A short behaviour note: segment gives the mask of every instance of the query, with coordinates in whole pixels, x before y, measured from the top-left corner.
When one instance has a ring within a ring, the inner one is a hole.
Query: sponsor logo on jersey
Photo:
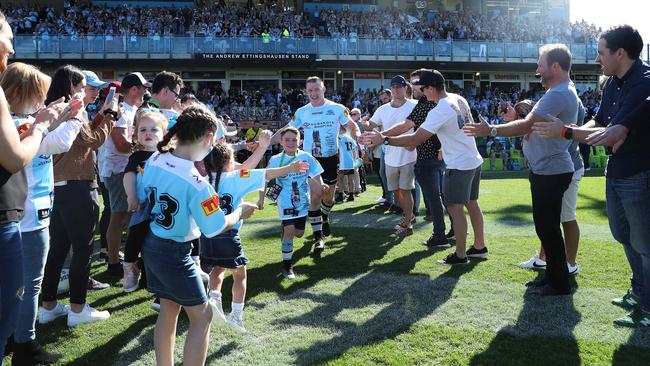
[[[219,196],[215,194],[216,195],[213,195],[209,198],[201,202],[201,206],[206,216],[209,216],[220,210],[219,200]]]
[[[326,111],[326,115],[334,115],[337,113],[333,112],[335,111],[330,109]]]
[[[250,170],[248,169],[243,169],[241,170],[240,171],[240,178],[249,178],[250,176]]]
[[[319,115],[324,113],[320,111],[319,111],[317,112],[312,112],[312,115]]]
[[[30,129],[31,125],[31,123],[25,123],[17,127],[17,129],[19,134],[22,134]]]

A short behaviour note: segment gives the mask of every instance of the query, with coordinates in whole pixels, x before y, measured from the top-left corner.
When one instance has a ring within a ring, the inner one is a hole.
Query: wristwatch
[[[112,115],[115,120],[117,120],[118,112],[110,109],[106,109],[103,113],[105,114],[103,115]]]
[[[490,132],[490,136],[492,137],[496,137],[497,135],[497,128],[496,126],[492,126]]]
[[[389,138],[388,136],[384,136],[383,139],[383,145],[387,145],[388,147],[389,143]]]

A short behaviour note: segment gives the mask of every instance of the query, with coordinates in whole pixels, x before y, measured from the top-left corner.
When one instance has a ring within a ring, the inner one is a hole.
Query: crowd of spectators
[[[463,39],[536,42],[543,43],[568,42],[582,42],[593,40],[600,31],[597,27],[584,21],[572,23],[552,19],[546,15],[508,17],[508,21],[504,21],[504,16],[491,16],[470,12],[439,12],[432,15],[399,9],[363,11],[341,10],[317,10],[310,12],[300,12],[269,6],[259,6],[248,8],[235,5],[204,7],[141,7],[125,6],[114,8],[95,6],[69,6],[58,12],[48,7],[34,8],[22,6],[1,5],[15,34],[33,34],[46,36],[59,34],[68,36],[89,35],[125,36],[132,35],[163,36],[167,35],[228,36],[260,36],[275,40],[282,38],[334,37],[346,42],[353,42],[358,38],[405,39]]]

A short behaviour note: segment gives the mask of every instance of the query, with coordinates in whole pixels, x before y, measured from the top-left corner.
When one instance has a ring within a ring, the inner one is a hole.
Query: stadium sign
[[[293,54],[258,53],[257,53],[197,53],[194,58],[201,60],[218,60],[242,62],[251,61],[277,61],[284,62],[282,61],[303,62],[315,62],[316,58],[316,54],[307,54],[303,53]]]

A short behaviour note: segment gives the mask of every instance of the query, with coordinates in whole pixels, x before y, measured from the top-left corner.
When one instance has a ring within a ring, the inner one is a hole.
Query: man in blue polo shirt
[[[607,211],[611,231],[615,239],[622,243],[633,274],[631,288],[622,298],[612,300],[613,304],[631,311],[627,316],[614,321],[616,325],[632,327],[650,327],[650,216],[647,211],[650,206],[650,150],[647,145],[650,140],[650,127],[646,110],[647,100],[650,95],[650,67],[639,59],[643,46],[643,41],[638,31],[629,25],[620,25],[603,32],[599,37],[597,62],[601,65],[604,74],[609,77],[603,88],[601,107],[593,120],[579,128],[568,128],[557,121],[550,123],[538,123],[534,128],[539,134],[549,137],[569,139],[613,147],[606,170],[606,189]]]

